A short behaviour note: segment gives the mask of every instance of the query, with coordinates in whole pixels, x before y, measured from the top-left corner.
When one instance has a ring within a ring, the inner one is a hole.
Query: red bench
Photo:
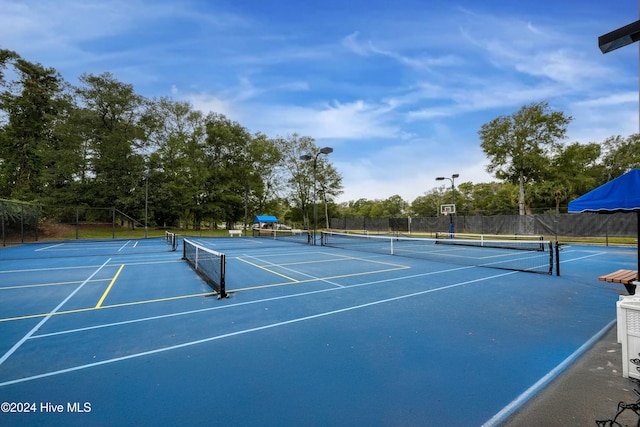
[[[638,280],[638,271],[630,270],[618,270],[618,271],[602,276],[598,278],[599,280],[614,283],[620,283],[624,285],[630,296],[635,294],[636,285],[634,282]]]

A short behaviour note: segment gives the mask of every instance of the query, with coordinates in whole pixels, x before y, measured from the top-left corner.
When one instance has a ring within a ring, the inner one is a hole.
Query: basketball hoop
[[[456,213],[455,204],[444,204],[442,205],[441,206],[441,214],[444,215],[451,215]]]

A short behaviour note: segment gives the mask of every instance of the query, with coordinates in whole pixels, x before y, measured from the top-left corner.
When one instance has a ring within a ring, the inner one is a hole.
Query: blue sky
[[[315,138],[318,146],[333,146],[331,161],[343,176],[344,192],[338,201],[387,198],[397,194],[409,202],[444,182],[435,182],[435,176],[461,174],[456,182],[492,182],[477,133],[482,125],[499,116],[512,114],[526,104],[542,101],[574,118],[569,128],[567,142],[600,142],[610,136],[638,133],[638,45],[602,55],[596,37],[639,19],[637,0],[611,0],[427,1],[306,1],[128,0],[52,0],[28,1],[0,0],[0,46],[17,52],[26,59],[57,69],[67,81],[77,85],[80,74],[110,72],[120,81],[133,84],[137,92],[150,98],[165,96],[191,103],[196,109],[221,113],[252,131],[275,137],[297,133]]]

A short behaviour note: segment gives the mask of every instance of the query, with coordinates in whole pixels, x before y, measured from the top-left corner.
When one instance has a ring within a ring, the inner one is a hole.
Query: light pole
[[[316,245],[317,223],[317,200],[316,181],[317,159],[320,154],[325,154],[327,155],[333,152],[333,147],[323,147],[314,156],[307,154],[300,156],[300,160],[309,161],[313,159],[313,212],[314,218],[313,241],[313,245]]]
[[[144,235],[145,239],[148,238],[148,189],[149,175],[149,171],[144,172],[145,188],[145,224]]]
[[[599,37],[598,38],[598,44],[601,51],[604,54],[608,53],[614,50],[631,44],[640,41],[640,19],[623,27],[619,28]],[[639,268],[640,266],[640,238],[638,241],[637,262]],[[637,226],[640,231],[640,210],[637,214]],[[639,48],[639,62],[640,60],[640,46]]]
[[[436,180],[439,181],[447,179],[447,180],[451,181],[452,199],[452,204],[455,210],[455,178],[459,178],[459,174],[455,173],[456,174],[452,174],[451,178],[445,177],[436,177]],[[454,230],[453,217],[453,213],[450,213],[450,227],[449,233],[450,231],[450,237],[453,237]]]

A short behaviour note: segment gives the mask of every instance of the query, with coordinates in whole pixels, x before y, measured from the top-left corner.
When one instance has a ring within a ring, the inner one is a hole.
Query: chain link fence
[[[1,237],[3,246],[43,240],[60,240],[102,238],[109,237],[114,239],[127,237],[127,233],[138,227],[144,227],[143,223],[121,212],[115,208],[97,208],[82,206],[72,207],[40,205],[0,199],[0,211]]]
[[[410,218],[331,218],[330,225],[333,230],[358,231],[381,233],[407,233],[434,234],[440,232],[449,232],[451,222],[456,233],[465,233],[499,235],[534,235],[556,240],[566,238],[604,238],[608,244],[609,237],[638,238],[638,213],[619,213],[607,214],[581,213],[579,214],[550,214],[471,216],[460,215]],[[82,206],[72,207],[40,205],[0,199],[0,216],[2,245],[54,239],[124,238],[132,229],[145,227],[143,223],[113,208],[98,208]]]

